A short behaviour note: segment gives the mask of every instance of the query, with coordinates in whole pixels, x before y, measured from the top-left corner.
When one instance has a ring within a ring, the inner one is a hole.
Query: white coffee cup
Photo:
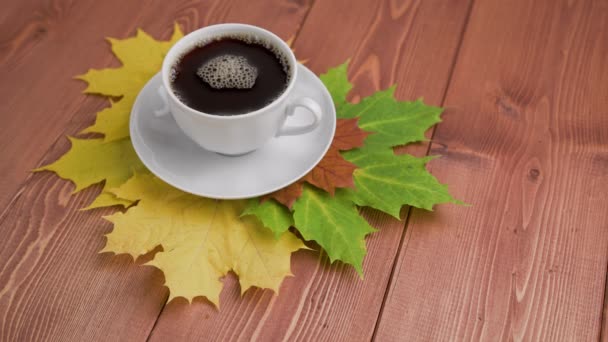
[[[313,130],[319,125],[322,115],[321,107],[312,99],[299,96],[293,92],[298,75],[298,68],[296,58],[288,45],[276,35],[259,27],[242,24],[220,24],[202,28],[192,32],[179,40],[169,51],[164,59],[162,67],[162,85],[159,89],[159,94],[165,103],[165,107],[156,111],[157,116],[171,114],[183,132],[202,147],[207,150],[227,155],[239,155],[251,152],[261,147],[273,137],[304,134]],[[202,42],[226,36],[245,34],[259,38],[269,43],[288,59],[290,74],[289,83],[283,93],[271,103],[260,109],[240,115],[225,116],[208,114],[189,107],[178,99],[171,89],[171,72],[179,58]],[[293,115],[297,107],[304,107],[309,111],[298,111],[304,115],[309,115],[313,118],[311,124],[300,126],[291,126],[285,124],[287,117]]]

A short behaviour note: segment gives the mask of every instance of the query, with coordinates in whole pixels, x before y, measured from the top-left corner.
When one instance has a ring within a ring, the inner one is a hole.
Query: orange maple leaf
[[[335,136],[329,149],[323,158],[316,167],[301,179],[285,188],[264,196],[261,199],[262,202],[268,199],[272,198],[291,209],[296,200],[302,195],[303,182],[307,182],[315,186],[328,192],[333,196],[336,188],[354,187],[353,173],[357,167],[343,158],[340,152],[363,146],[365,139],[370,133],[362,130],[358,127],[358,118],[353,118],[349,119],[338,119],[337,122]]]

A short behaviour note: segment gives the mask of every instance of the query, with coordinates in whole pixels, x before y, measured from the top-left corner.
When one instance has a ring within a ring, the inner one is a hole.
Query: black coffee
[[[185,54],[175,65],[172,72],[172,89],[176,96],[185,104],[191,108],[210,114],[219,115],[235,115],[247,113],[264,107],[280,96],[285,90],[290,80],[290,74],[289,65],[285,57],[274,51],[270,45],[261,40],[245,37],[224,37],[197,46]]]

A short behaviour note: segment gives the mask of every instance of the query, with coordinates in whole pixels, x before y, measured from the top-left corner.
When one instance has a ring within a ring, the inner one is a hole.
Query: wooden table
[[[361,341],[366,340],[463,340],[608,341],[606,282],[608,263],[608,0],[427,0],[421,1],[298,0],[130,1],[4,0],[0,22],[0,341],[72,341],[283,340]],[[73,186],[50,173],[30,174],[30,169],[54,160],[69,148],[65,134],[73,135],[93,122],[95,112],[108,105],[105,100],[81,94],[85,84],[71,78],[91,68],[118,66],[103,37],[128,37],[140,27],[158,38],[168,39],[175,20],[188,32],[205,25],[224,22],[245,22],[268,28],[285,39],[295,37],[295,54],[319,74],[351,57],[352,101],[396,83],[398,99],[424,98],[426,102],[446,108],[442,123],[427,134],[433,141],[407,148],[408,153],[442,155],[430,164],[430,171],[472,207],[443,205],[432,213],[404,208],[402,222],[367,208],[362,213],[380,231],[368,237],[363,282],[350,267],[330,263],[316,251],[299,251],[291,259],[295,277],[285,280],[278,296],[269,291],[249,290],[242,299],[235,276],[226,277],[220,312],[203,300],[190,305],[180,298],[168,304],[161,271],[134,264],[129,257],[98,254],[112,225],[99,217],[113,210],[77,211],[102,189],[98,185],[72,197]]]

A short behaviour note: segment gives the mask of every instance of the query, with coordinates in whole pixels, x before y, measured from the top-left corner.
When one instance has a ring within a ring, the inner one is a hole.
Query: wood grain
[[[360,280],[352,268],[339,264],[329,265],[327,259],[309,251],[296,253],[291,261],[295,277],[285,280],[278,296],[264,290],[250,290],[241,299],[238,284],[233,276],[226,278],[224,290],[221,295],[219,312],[203,301],[197,301],[188,308],[185,301],[177,300],[168,304],[161,315],[151,335],[152,341],[214,339],[219,341],[242,340],[310,340],[353,341],[369,340],[372,336],[394,260],[403,232],[404,223],[372,210],[364,210],[364,216],[381,231],[367,238],[368,254],[364,263],[365,281]],[[308,61],[307,65],[318,74],[351,58],[352,64],[350,75],[356,86],[351,98],[355,99],[398,82],[397,96],[402,99],[415,99],[423,95],[428,103],[439,104],[442,100],[468,9],[468,1],[406,1],[398,4],[393,1],[364,2],[360,1],[320,1],[315,3],[294,45],[297,57]],[[421,146],[420,153],[426,152],[426,146]]]
[[[0,182],[0,207],[4,208],[0,220],[0,321],[0,341],[101,340],[146,340],[167,297],[161,273],[151,268],[136,266],[129,258],[97,254],[106,240],[102,235],[110,230],[110,225],[100,218],[110,210],[80,212],[78,208],[84,207],[101,188],[94,187],[75,196],[71,196],[72,185],[49,173],[28,176],[28,170],[38,164],[51,162],[69,148],[64,134],[74,134],[93,122],[95,111],[108,104],[104,100],[79,95],[85,85],[70,78],[93,67],[117,65],[103,40],[104,36],[123,37],[132,35],[139,26],[154,36],[168,38],[175,19],[188,31],[210,23],[229,21],[247,22],[266,27],[286,38],[296,33],[309,7],[308,2],[259,1],[252,5],[249,1],[176,1],[172,2],[128,1],[28,1],[11,3],[8,7],[10,15],[1,14],[0,47],[2,82],[0,86],[0,149],[2,178]],[[276,17],[272,22],[264,20],[268,15]],[[56,139],[55,147],[45,154]]]
[[[441,206],[433,213],[414,210],[377,332],[377,340],[471,340],[590,341],[599,339],[608,258],[608,101],[608,4],[604,1],[513,1],[489,0],[475,2],[445,104],[449,109],[436,131],[431,153],[444,155],[432,163],[431,170],[460,198],[470,203],[473,207]]]
[[[71,196],[72,186],[49,174],[33,177],[5,217],[1,227],[3,238],[0,242],[0,258],[3,262],[0,271],[0,341],[96,340],[145,339],[162,307],[167,293],[162,288],[162,275],[147,268],[134,266],[129,256],[113,257],[107,253],[102,255],[96,254],[104,245],[103,234],[111,230],[110,224],[101,220],[98,215],[108,214],[110,210],[92,212],[80,212],[76,209],[91,200],[95,193],[90,191],[83,195]]]

